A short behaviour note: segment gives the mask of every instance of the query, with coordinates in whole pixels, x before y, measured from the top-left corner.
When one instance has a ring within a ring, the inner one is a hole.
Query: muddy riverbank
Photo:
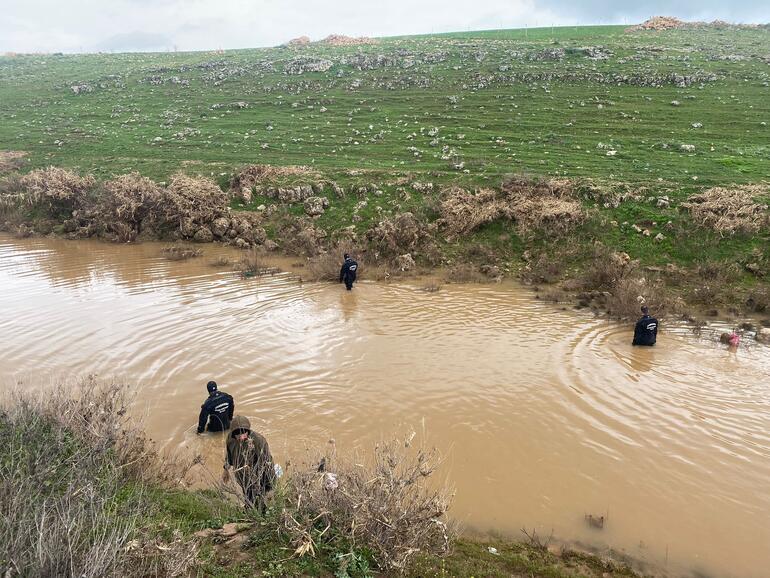
[[[717,575],[759,577],[767,566],[769,502],[764,487],[770,471],[768,349],[751,343],[733,353],[708,339],[694,337],[686,326],[666,324],[655,350],[630,348],[631,327],[542,304],[529,290],[508,282],[491,285],[446,285],[436,292],[424,291],[421,283],[361,283],[348,295],[337,284],[299,283],[294,273],[247,279],[212,264],[219,257],[235,258],[239,251],[208,244],[203,257],[174,263],[161,256],[159,244],[120,245],[39,238],[20,239],[0,236],[0,348],[3,352],[2,383],[51,381],[57,377],[94,373],[138,384],[138,407],[150,435],[170,450],[202,453],[212,472],[220,468],[222,443],[216,436],[195,437],[193,425],[209,379],[216,379],[268,437],[280,462],[302,454],[305,447],[335,439],[337,446],[354,450],[395,432],[414,431],[447,454],[447,478],[457,491],[452,515],[469,529],[519,535],[520,527],[622,553],[682,575],[696,570]],[[586,524],[585,514],[604,515],[607,521],[601,531]]]

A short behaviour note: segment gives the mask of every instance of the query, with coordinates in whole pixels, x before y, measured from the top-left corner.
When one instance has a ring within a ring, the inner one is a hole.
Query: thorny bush
[[[322,541],[334,536],[341,537],[356,548],[366,547],[382,569],[404,571],[411,557],[418,553],[447,554],[455,531],[446,518],[452,495],[431,479],[441,461],[436,451],[412,447],[413,434],[408,439],[379,443],[369,458],[347,459],[338,458],[333,448],[323,459],[323,466],[318,468],[318,461],[312,460],[292,471],[288,477],[288,503],[283,510],[281,530],[289,536],[297,555],[313,554]]]

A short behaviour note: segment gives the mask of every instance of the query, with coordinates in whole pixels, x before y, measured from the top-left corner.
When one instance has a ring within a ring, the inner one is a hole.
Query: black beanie
[[[211,393],[215,391],[217,391],[217,385],[215,381],[209,381],[207,384],[207,389],[209,393]]]

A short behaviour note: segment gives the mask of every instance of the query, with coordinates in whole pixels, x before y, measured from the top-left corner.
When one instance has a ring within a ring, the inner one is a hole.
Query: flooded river
[[[541,303],[517,285],[445,286],[437,293],[422,292],[420,283],[359,283],[351,295],[335,284],[302,284],[290,273],[243,281],[229,271],[209,264],[217,255],[238,255],[229,249],[206,246],[203,258],[171,263],[160,256],[160,244],[125,246],[43,239],[18,240],[5,236],[0,237],[0,387],[94,373],[135,384],[150,436],[169,447],[202,452],[218,474],[222,438],[195,435],[193,427],[210,378],[235,397],[237,405],[268,438],[280,463],[309,440],[335,439],[339,451],[368,447],[374,441],[416,429],[447,456],[446,475],[457,491],[452,513],[468,529],[500,532],[521,539],[521,527],[640,559],[667,573],[760,578],[770,569],[770,349],[753,345],[731,352],[682,328],[668,328],[653,349],[630,348],[631,328]],[[608,516],[604,530],[589,528],[584,519],[586,513]]]

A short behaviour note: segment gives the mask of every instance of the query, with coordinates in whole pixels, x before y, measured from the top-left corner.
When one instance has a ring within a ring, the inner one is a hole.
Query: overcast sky
[[[733,22],[770,22],[770,0],[682,0],[675,2],[660,0],[378,0],[0,0],[0,52],[43,52],[198,50],[272,46],[304,34],[315,40],[332,33],[352,35],[379,36],[480,29],[583,24],[635,23],[657,14],[671,15],[690,20],[722,19]]]

